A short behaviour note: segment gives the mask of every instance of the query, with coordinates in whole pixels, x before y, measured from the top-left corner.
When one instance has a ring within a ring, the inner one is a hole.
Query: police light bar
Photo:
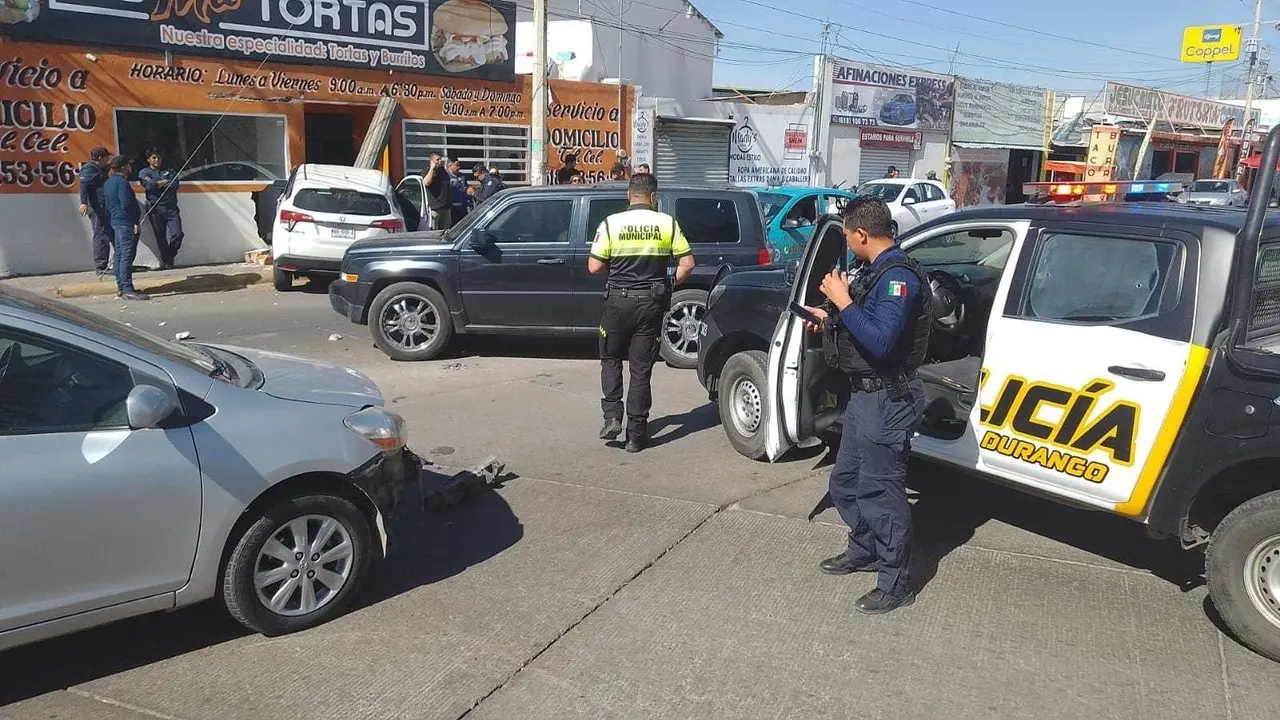
[[[1024,183],[1022,187],[1023,194],[1031,197],[1080,198],[1087,196],[1100,196],[1146,194],[1150,195],[1179,193],[1184,189],[1180,182],[1119,181],[1111,182],[1067,183],[1063,182],[1040,182]]]

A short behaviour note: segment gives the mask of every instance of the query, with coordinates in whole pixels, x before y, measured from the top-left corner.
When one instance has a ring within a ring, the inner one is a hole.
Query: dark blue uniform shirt
[[[878,359],[888,356],[896,345],[903,330],[910,321],[914,302],[921,292],[920,281],[910,269],[903,267],[895,267],[884,273],[870,292],[862,305],[851,304],[840,313],[841,320],[858,344]],[[905,258],[904,251],[895,245],[881,253],[864,272],[874,274],[891,261]]]
[[[177,189],[179,183],[173,170],[155,170],[150,167],[146,167],[139,172],[139,182],[143,189],[149,205],[175,209],[177,205]],[[162,180],[167,180],[168,184],[162,188],[158,183]]]

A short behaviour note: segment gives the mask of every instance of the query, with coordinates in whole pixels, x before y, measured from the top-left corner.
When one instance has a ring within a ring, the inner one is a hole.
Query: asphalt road
[[[852,602],[874,582],[869,576],[827,577],[815,563],[842,548],[843,530],[831,510],[806,520],[825,489],[825,457],[813,455],[771,465],[749,462],[733,452],[693,375],[663,367],[655,371],[654,448],[635,457],[595,440],[600,417],[593,343],[495,340],[465,343],[455,357],[434,363],[394,364],[373,348],[366,331],[331,313],[323,295],[254,288],[235,292],[165,298],[143,305],[91,298],[79,304],[167,336],[187,330],[200,339],[295,353],[354,366],[372,376],[411,428],[411,446],[445,473],[496,454],[514,476],[503,486],[450,511],[415,517],[358,611],[310,632],[272,639],[246,634],[212,603],[166,615],[141,618],[0,654],[0,718],[211,718],[806,718],[1280,718],[1280,667],[1248,652],[1223,632],[1204,596],[1200,557],[1148,538],[1140,527],[1108,516],[1071,510],[925,465],[913,468],[920,596],[914,607],[875,619],[853,613]]]

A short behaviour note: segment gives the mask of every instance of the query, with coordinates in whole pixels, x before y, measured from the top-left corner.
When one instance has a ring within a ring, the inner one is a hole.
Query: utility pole
[[[1240,158],[1241,163],[1248,157],[1251,129],[1250,120],[1252,116],[1252,111],[1256,82],[1255,73],[1260,51],[1260,37],[1263,0],[1256,0],[1256,5],[1251,37],[1246,43],[1246,49],[1248,56],[1247,84],[1244,111],[1243,126],[1245,133],[1242,137],[1242,150]],[[1242,172],[1243,164],[1237,171]]]
[[[546,164],[546,152],[545,147],[548,100],[547,68],[548,62],[547,39],[548,13],[547,0],[534,0],[535,58],[532,85],[532,115],[530,149],[530,183],[536,186],[545,184]]]
[[[810,182],[816,183],[819,175],[823,175],[824,182],[830,179],[822,165],[822,158],[826,156],[822,149],[823,135],[822,130],[824,123],[829,122],[829,115],[824,115],[826,96],[824,90],[826,82],[830,76],[829,49],[831,26],[829,22],[824,22],[821,37],[821,54],[815,59],[814,78],[812,98],[812,114],[810,122],[812,129],[812,142],[809,156],[810,166]]]
[[[951,53],[948,71],[948,75],[955,76],[955,66],[958,54],[960,53],[960,44],[958,41],[953,52]]]

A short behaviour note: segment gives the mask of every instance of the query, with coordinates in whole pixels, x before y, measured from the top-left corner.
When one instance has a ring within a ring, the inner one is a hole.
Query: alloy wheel
[[[338,519],[324,515],[306,515],[292,520],[276,529],[262,547],[254,567],[253,583],[259,601],[272,612],[286,616],[305,615],[325,606],[335,598],[346,584],[353,569],[353,541],[346,527]]]
[[[706,307],[701,303],[693,301],[685,301],[672,305],[665,324],[664,333],[667,343],[678,356],[691,362],[696,362],[704,317],[706,313]]]
[[[423,349],[429,345],[439,331],[440,320],[434,307],[424,298],[414,295],[400,295],[392,298],[384,307],[379,318],[384,334],[390,342],[404,350],[414,351]]]

